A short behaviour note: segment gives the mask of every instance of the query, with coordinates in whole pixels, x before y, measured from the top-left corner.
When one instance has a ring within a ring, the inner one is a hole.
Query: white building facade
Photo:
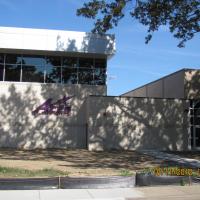
[[[86,121],[86,112],[84,104],[87,96],[92,95],[106,95],[106,79],[107,59],[113,55],[115,51],[115,45],[114,36],[110,35],[101,36],[89,33],[54,30],[0,27],[0,105],[0,147],[9,147],[30,149],[35,148],[86,148],[87,144],[86,135],[87,128]]]

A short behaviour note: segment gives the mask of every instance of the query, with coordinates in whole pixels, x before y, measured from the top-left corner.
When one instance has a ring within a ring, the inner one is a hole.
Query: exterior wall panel
[[[184,70],[180,71],[164,78],[164,98],[184,98]]]
[[[87,95],[92,94],[106,95],[106,86],[69,85],[28,83],[17,83],[1,82],[0,99],[0,147],[21,148],[29,149],[40,148],[86,148],[86,121],[85,117],[86,113],[85,99]],[[39,115],[33,116],[32,111],[34,110],[48,99],[51,97],[53,102],[63,98],[64,95],[69,96],[74,96],[68,101],[71,108],[71,112],[70,116],[64,115],[58,115],[53,114]]]
[[[188,142],[189,134],[188,136],[189,119],[184,110],[189,107],[189,103],[187,100],[169,99],[138,98],[119,97],[89,97],[87,101],[88,113],[87,119],[88,127],[88,150],[99,150],[122,149],[128,150],[145,149],[170,150],[188,150]]]
[[[200,71],[198,70],[186,70],[185,73],[185,98],[188,99],[199,99],[200,97]]]
[[[100,54],[108,56],[114,55],[115,51],[115,40],[114,35],[108,35],[102,36],[95,34],[90,33],[69,31],[53,30],[42,29],[20,28],[4,27],[0,27],[0,49],[26,50],[45,51],[71,52],[78,53],[83,53]]]
[[[184,84],[185,74],[185,70],[181,70],[181,71],[176,72],[160,79],[156,81],[149,83],[141,87],[126,93],[121,96],[124,96],[141,97],[160,98],[183,98],[185,97],[184,92]]]
[[[157,81],[156,81],[151,84],[150,84],[146,86],[147,88],[147,96],[150,97],[159,98],[163,98],[163,92],[164,94],[163,87],[163,81],[162,79]]]
[[[141,87],[135,90],[128,92],[122,96],[126,96],[139,97],[147,97],[147,88],[148,87],[144,86],[142,87]]]

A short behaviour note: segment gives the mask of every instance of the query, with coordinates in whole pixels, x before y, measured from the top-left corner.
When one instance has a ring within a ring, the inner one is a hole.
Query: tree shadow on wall
[[[188,133],[188,120],[187,113],[185,113],[185,109],[189,106],[184,100],[172,99],[135,98],[129,97],[102,97],[98,98],[94,97],[90,97],[89,102],[90,106],[88,118],[89,130],[89,142],[92,149],[127,149],[131,150],[140,149],[175,150],[187,149],[189,136]],[[95,108],[97,104],[99,108]]]
[[[200,99],[200,71],[198,70],[192,70],[189,69],[185,71],[185,98],[188,99]]]
[[[86,148],[86,132],[85,123],[86,125],[85,117],[86,109],[84,104],[85,100],[85,95],[89,95],[93,88],[81,87],[78,85],[45,84],[37,85],[32,84],[10,83],[3,84],[2,88],[4,88],[4,93],[0,97],[0,147],[7,147],[31,149],[38,148]],[[52,98],[54,103],[55,102],[65,96],[72,96],[69,102],[71,109],[70,116],[66,115],[58,115],[53,114],[49,115],[39,115],[33,116],[32,111],[34,110],[48,99]]]
[[[81,44],[79,44],[77,43],[79,42],[74,39],[66,39],[61,37],[61,35],[58,35],[56,39],[56,51],[61,51],[74,52],[85,53],[89,52],[90,53],[109,54],[112,54],[115,47],[114,46],[114,35],[101,35],[89,33],[85,33],[85,35]]]

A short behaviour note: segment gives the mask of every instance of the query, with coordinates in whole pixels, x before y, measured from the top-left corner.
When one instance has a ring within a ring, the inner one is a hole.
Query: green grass
[[[133,174],[134,173],[128,170],[124,169],[125,170],[121,170],[119,175],[122,176],[132,176]]]
[[[36,170],[30,170],[17,168],[5,167],[1,167],[0,165],[0,177],[6,178],[17,177],[21,178],[32,177],[49,177],[64,176],[68,176],[69,174],[69,172],[64,172],[59,170],[44,168],[46,169]]]

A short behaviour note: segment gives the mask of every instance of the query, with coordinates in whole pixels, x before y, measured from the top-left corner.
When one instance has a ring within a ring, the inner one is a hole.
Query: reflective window
[[[22,68],[22,81],[25,82],[35,82],[44,83],[44,67],[40,66],[35,66],[23,65]]]
[[[16,82],[20,81],[21,67],[21,65],[15,65],[9,64],[11,65],[6,65],[5,68],[5,81],[16,81]]]
[[[46,66],[61,66],[61,57],[57,57],[53,56],[55,57],[52,56],[50,57],[46,57]]]
[[[98,68],[96,69],[94,69],[94,85],[105,85],[106,83],[106,69],[102,69]]]
[[[5,59],[6,64],[21,64],[22,63],[22,59],[21,55],[13,54],[6,54],[6,58],[5,56],[6,60]]]
[[[83,68],[79,68],[78,71],[78,80],[79,84],[91,84],[89,85],[93,84],[94,75],[93,70],[94,69]]]
[[[61,83],[61,67],[56,67],[52,66],[50,67],[46,67],[46,78],[45,82],[48,83]]]
[[[77,84],[78,79],[77,78],[77,68],[74,68],[62,67],[62,83],[69,84]]]
[[[95,59],[95,68],[106,68],[106,59]]]
[[[4,54],[0,53],[0,81],[3,81],[4,69],[5,68],[5,75],[4,80],[7,81],[19,81],[28,82],[51,83],[77,84],[101,85],[104,85],[106,82],[106,59],[83,58],[71,57],[52,56],[30,55],[8,54]],[[4,59],[5,61],[5,66],[4,68]]]
[[[27,55],[23,55],[22,62],[23,65],[39,66],[45,66],[46,62],[45,57],[43,56],[35,56]]]
[[[62,65],[66,67],[77,67],[77,58],[63,57]]]
[[[4,66],[3,64],[0,64],[0,81],[3,81],[3,78]]]
[[[82,68],[93,68],[94,66],[94,59],[86,58],[80,58],[79,61],[79,67]]]
[[[4,54],[0,54],[0,63],[4,63]]]

